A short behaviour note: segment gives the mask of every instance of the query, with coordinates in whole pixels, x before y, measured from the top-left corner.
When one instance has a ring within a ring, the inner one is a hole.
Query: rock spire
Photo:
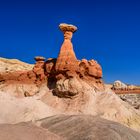
[[[67,71],[69,69],[75,69],[75,63],[77,63],[77,59],[73,49],[73,45],[71,41],[73,34],[77,29],[77,27],[73,25],[65,24],[60,24],[59,26],[60,30],[64,33],[64,41],[62,45],[57,59],[56,65],[55,69],[56,67],[56,71]]]

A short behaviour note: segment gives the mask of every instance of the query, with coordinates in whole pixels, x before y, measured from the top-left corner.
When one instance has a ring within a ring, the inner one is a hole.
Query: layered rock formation
[[[64,34],[64,41],[61,47],[56,63],[55,70],[59,73],[70,71],[71,71],[72,75],[77,69],[78,62],[75,54],[73,50],[73,46],[71,41],[73,33],[78,29],[75,26],[71,25],[64,24],[60,24],[60,26],[59,26],[61,30]]]
[[[64,41],[61,47],[60,52],[57,58],[50,58],[45,61],[45,58],[41,57],[35,57],[36,62],[32,70],[27,70],[8,72],[1,72],[0,75],[0,93],[0,106],[5,106],[5,108],[0,108],[0,119],[1,123],[15,123],[32,120],[32,121],[44,118],[50,116],[62,114],[69,115],[76,115],[83,114],[101,117],[110,120],[123,124],[138,131],[140,130],[140,113],[129,105],[121,100],[114,92],[104,86],[102,79],[102,70],[100,65],[94,60],[89,61],[85,59],[79,60],[76,57],[71,40],[73,33],[78,29],[75,26],[66,24],[60,24],[60,28],[64,35]],[[10,96],[22,97],[21,99],[17,98]],[[9,97],[5,95],[10,94]],[[18,104],[20,105],[18,109]],[[18,102],[22,102],[21,104]],[[15,120],[15,116],[17,116]],[[13,111],[6,111],[11,110]]]
[[[101,67],[96,61],[92,60],[88,61],[85,59],[81,60],[77,60],[76,56],[74,52],[72,43],[71,41],[73,33],[77,30],[77,27],[72,25],[64,24],[60,24],[60,26],[59,26],[61,30],[64,34],[64,41],[61,47],[60,52],[57,59],[55,60],[53,59],[46,61],[46,72],[48,75],[48,81],[49,85],[52,85],[52,81],[56,81],[54,90],[53,91],[54,94],[61,97],[71,97],[78,94],[80,92],[76,90],[75,85],[76,84],[82,87],[80,83],[79,81],[82,80],[92,85],[94,89],[99,90],[99,91],[104,89],[104,85],[101,78],[102,78],[102,71]],[[80,89],[82,92],[82,88]]]
[[[31,84],[34,86],[38,85],[38,87],[43,83],[47,83],[48,86],[51,90],[53,87],[53,93],[58,96],[63,97],[71,97],[78,94],[79,90],[77,91],[75,87],[75,83],[77,83],[80,87],[81,85],[79,81],[82,80],[86,82],[91,85],[94,89],[99,91],[104,90],[104,85],[102,79],[102,70],[100,65],[94,60],[87,61],[86,59],[78,60],[77,59],[73,49],[73,46],[71,41],[73,33],[77,30],[77,27],[72,25],[64,24],[60,24],[60,26],[59,26],[61,30],[64,34],[64,41],[62,45],[57,59],[49,58],[46,62],[44,57],[39,57],[39,56],[35,58],[36,62],[32,70],[25,71],[20,71],[4,73],[0,73],[0,81],[5,84],[9,85],[10,83],[15,84],[13,83],[20,84]],[[34,91],[32,94],[29,93],[29,95],[34,95]],[[22,93],[23,96],[26,93]],[[82,87],[80,90],[82,91]],[[25,90],[22,91],[26,92]]]
[[[60,24],[60,28],[64,34],[64,41],[61,47],[59,55],[57,59],[55,68],[57,73],[62,75],[62,73],[65,78],[73,78],[71,77],[81,78],[87,80],[91,80],[95,82],[95,83],[99,80],[101,83],[102,74],[102,70],[100,66],[96,61],[92,60],[88,61],[85,59],[84,59],[81,61],[77,60],[76,56],[73,50],[73,46],[71,41],[73,33],[78,29],[75,26],[71,25],[64,24]],[[101,84],[103,84],[102,82]]]

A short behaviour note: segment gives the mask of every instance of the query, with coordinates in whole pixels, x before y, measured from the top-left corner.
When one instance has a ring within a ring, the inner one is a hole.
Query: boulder
[[[122,82],[118,80],[116,81],[115,81],[112,87],[112,89],[117,90],[126,90],[127,89],[127,85]]]

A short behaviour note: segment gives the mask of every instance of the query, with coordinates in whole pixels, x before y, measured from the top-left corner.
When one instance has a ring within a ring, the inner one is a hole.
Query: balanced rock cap
[[[45,58],[41,56],[36,56],[34,59],[37,61],[43,61],[47,58]]]
[[[77,29],[77,27],[71,24],[61,23],[59,26],[60,30],[64,32],[69,31],[74,33]]]

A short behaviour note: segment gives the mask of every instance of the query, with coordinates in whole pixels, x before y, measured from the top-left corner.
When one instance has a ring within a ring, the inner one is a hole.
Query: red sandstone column
[[[59,71],[70,70],[74,69],[75,64],[77,63],[77,59],[73,49],[73,46],[71,41],[73,33],[77,30],[77,27],[72,25],[66,24],[60,24],[59,26],[60,30],[64,33],[64,41],[61,47],[56,63],[56,71]]]

